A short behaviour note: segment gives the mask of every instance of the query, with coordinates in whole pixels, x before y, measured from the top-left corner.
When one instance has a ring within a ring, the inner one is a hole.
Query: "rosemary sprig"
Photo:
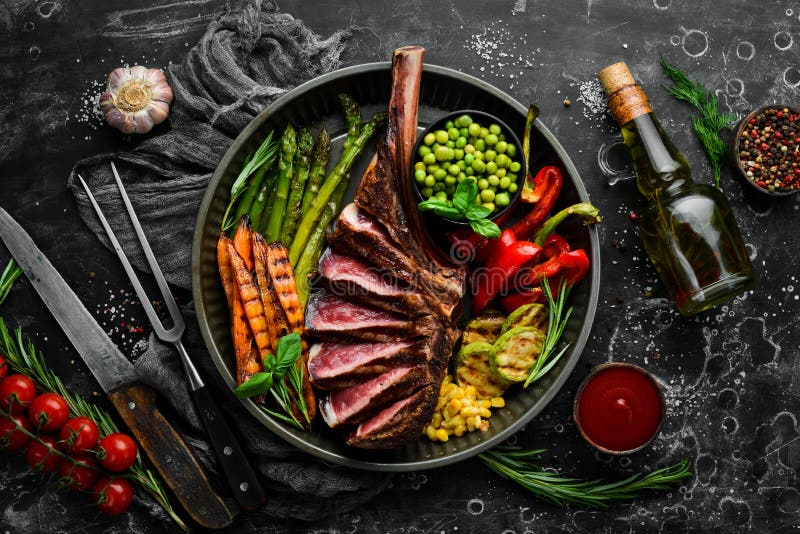
[[[497,447],[479,455],[482,461],[490,468],[505,478],[514,481],[541,498],[556,505],[563,505],[568,503],[598,508],[607,508],[609,503],[630,500],[638,497],[645,491],[668,489],[677,482],[692,476],[687,458],[674,465],[647,473],[638,473],[617,482],[609,483],[602,480],[584,480],[562,475],[553,470],[545,469],[538,464],[545,449],[527,450],[505,447]]]
[[[248,154],[245,163],[231,188],[231,197],[223,218],[222,228],[225,232],[234,226],[239,221],[233,220],[229,221],[230,211],[236,202],[246,189],[245,185],[248,178],[260,168],[263,166],[270,167],[274,164],[280,143],[273,141],[273,132],[271,131],[259,147],[254,153]]]
[[[15,281],[21,276],[23,272],[13,259],[11,259],[0,276],[0,304],[2,304],[7,297]]]
[[[12,369],[31,378],[41,390],[57,393],[65,399],[73,416],[86,416],[96,422],[102,436],[118,432],[118,427],[107,411],[68,391],[59,377],[47,366],[42,354],[36,348],[30,340],[25,340],[21,327],[11,331],[0,316],[0,351]],[[185,524],[173,509],[162,483],[153,472],[145,468],[139,456],[130,470],[130,476],[142,489],[150,493],[153,497],[181,528],[187,529]]]
[[[531,384],[541,378],[554,367],[569,348],[570,344],[566,344],[555,356],[551,356],[556,348],[566,325],[573,311],[572,306],[565,310],[566,301],[572,286],[562,279],[559,286],[557,299],[553,297],[547,278],[543,277],[541,281],[542,290],[547,300],[548,308],[548,325],[541,351],[522,386],[526,388]]]
[[[674,83],[672,87],[665,87],[675,98],[688,102],[700,112],[700,116],[691,116],[692,125],[707,154],[713,169],[716,187],[720,188],[720,178],[721,166],[726,150],[726,145],[719,135],[722,130],[732,128],[736,120],[736,115],[731,113],[721,113],[718,108],[716,96],[700,82],[690,80],[685,73],[670,64],[662,58],[660,63],[666,75]]]

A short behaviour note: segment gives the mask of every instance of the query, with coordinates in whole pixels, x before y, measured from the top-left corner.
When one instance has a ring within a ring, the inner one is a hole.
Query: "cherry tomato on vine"
[[[98,445],[100,464],[109,471],[120,472],[128,470],[136,460],[138,449],[136,444],[131,437],[123,433],[113,433],[103,438]]]
[[[8,371],[9,367],[5,358],[1,353],[0,355],[0,380],[2,380],[6,378]]]
[[[69,408],[65,399],[60,395],[48,392],[40,395],[34,399],[29,408],[29,414],[32,425],[42,431],[51,432],[58,431],[67,421],[69,417]]]
[[[94,467],[96,463],[90,456],[83,455],[73,457],[69,460],[63,459],[59,465],[58,471],[61,479],[69,488],[78,491],[85,491],[89,490],[97,479],[98,473],[94,470],[86,466],[90,466]],[[75,462],[80,462],[86,465],[81,465]]]
[[[86,417],[80,416],[68,420],[61,429],[59,436],[60,440],[64,443],[65,450],[71,454],[81,452],[92,449],[96,446],[99,438],[99,433],[98,428],[94,421]]]
[[[27,376],[20,374],[12,374],[5,378],[0,384],[0,408],[11,413],[20,413],[26,410],[36,396],[36,387],[33,381]]]
[[[111,516],[119,515],[129,508],[133,498],[133,490],[129,481],[123,478],[115,478],[111,479],[104,477],[97,481],[93,489],[95,496],[95,502],[100,510],[105,514]]]
[[[18,429],[17,424],[29,431],[31,430],[30,424],[27,417],[17,414],[9,417],[5,416],[0,417],[0,449],[7,451],[11,451],[20,450],[28,444],[30,438],[24,433]]]
[[[31,441],[26,452],[26,458],[29,465],[38,472],[43,473],[49,473],[55,471],[59,468],[62,458],[51,449],[60,450],[60,447],[56,438],[50,435],[42,435],[38,437],[43,443],[36,441]]]

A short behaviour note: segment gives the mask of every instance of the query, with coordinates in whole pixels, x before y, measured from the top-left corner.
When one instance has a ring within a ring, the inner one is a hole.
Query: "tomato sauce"
[[[664,407],[659,387],[647,373],[632,366],[610,366],[597,372],[589,378],[579,395],[575,414],[578,425],[587,439],[595,445],[616,452],[630,451],[645,445],[658,431],[663,415]]]

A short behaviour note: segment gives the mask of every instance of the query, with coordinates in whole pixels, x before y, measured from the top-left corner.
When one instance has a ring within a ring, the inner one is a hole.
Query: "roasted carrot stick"
[[[228,245],[231,263],[244,310],[257,347],[262,358],[262,360],[271,349],[271,345],[264,310],[259,293],[252,275],[244,260],[235,249],[233,245]]]
[[[234,237],[233,242],[236,251],[243,259],[248,270],[252,271],[254,267],[251,239],[252,232],[250,220],[248,216],[244,215],[241,220]]]
[[[267,268],[279,300],[288,320],[291,331],[303,332],[304,324],[303,309],[299,300],[296,283],[286,247],[281,242],[274,242],[268,245],[268,257]]]
[[[289,333],[288,323],[273,286],[267,268],[268,259],[266,242],[259,233],[253,231],[252,243],[255,265],[255,273],[259,291],[264,309],[273,352],[277,349],[277,343],[280,337]]]
[[[234,294],[234,278],[230,262],[230,257],[228,251],[228,244],[231,240],[223,233],[221,233],[218,240],[217,247],[218,268],[223,288],[227,301],[229,310],[233,310]]]

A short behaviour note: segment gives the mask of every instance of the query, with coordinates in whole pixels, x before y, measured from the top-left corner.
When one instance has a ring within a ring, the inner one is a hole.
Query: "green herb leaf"
[[[222,227],[223,231],[226,231],[234,226],[238,221],[229,221],[229,215],[233,207],[238,199],[246,189],[246,180],[264,165],[267,170],[276,162],[279,145],[277,141],[273,140],[273,132],[271,131],[256,151],[248,155],[242,168],[231,188],[231,197],[223,217]]]
[[[487,207],[480,204],[471,204],[466,212],[466,218],[471,221],[483,219],[487,217],[492,211],[491,209]]]
[[[478,194],[477,181],[472,177],[468,177],[458,184],[453,196],[453,206],[461,212],[465,214],[469,212],[469,210]]]
[[[573,285],[567,284],[565,279],[561,280],[558,290],[558,299],[554,298],[547,278],[542,276],[541,287],[547,301],[548,309],[548,325],[541,351],[530,371],[523,385],[524,388],[546,375],[566,352],[569,343],[553,356],[555,350],[567,323],[573,311],[572,306],[565,311],[566,301]]]
[[[234,391],[235,397],[242,399],[260,395],[265,393],[271,389],[273,385],[273,372],[259,372],[243,383],[238,386]]]
[[[499,227],[493,222],[487,219],[479,219],[477,220],[471,220],[470,223],[471,228],[478,234],[487,237],[500,237],[501,231]]]
[[[277,345],[276,356],[277,363],[275,371],[277,378],[282,378],[286,373],[286,369],[293,367],[296,361],[300,358],[302,351],[301,337],[299,333],[294,332],[280,338]]]
[[[436,215],[449,218],[455,220],[462,220],[463,216],[462,212],[450,205],[445,201],[434,198],[430,198],[420,203],[418,206],[421,211],[433,211]]]
[[[21,269],[12,258],[0,276],[0,304],[2,304],[9,294],[14,283],[23,273],[22,269]]]

